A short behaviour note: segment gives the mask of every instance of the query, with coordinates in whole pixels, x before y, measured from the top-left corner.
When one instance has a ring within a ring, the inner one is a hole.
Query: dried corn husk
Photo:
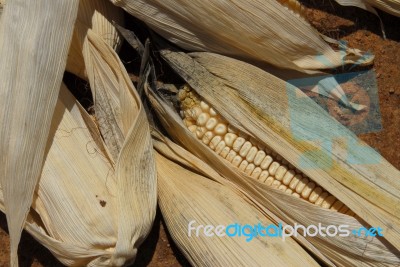
[[[371,12],[375,14],[377,14],[377,13],[374,8],[375,7],[382,10],[395,16],[400,16],[400,1],[396,0],[337,0],[335,1],[344,6],[355,6]]]
[[[112,32],[115,39],[117,36],[116,29],[110,24],[110,20],[122,10],[117,10],[116,14],[105,17],[98,16],[96,20],[92,19],[92,24],[86,23],[76,23],[75,36],[79,41],[87,75],[94,99],[94,107],[96,119],[109,156],[120,171],[119,177],[120,181],[118,188],[119,195],[118,200],[118,242],[116,246],[120,254],[110,261],[110,265],[123,265],[127,259],[136,256],[136,250],[150,230],[155,215],[156,191],[155,169],[153,156],[150,151],[151,147],[149,128],[140,99],[122,63],[114,50],[116,42],[112,39],[108,40],[104,32],[103,24],[106,25],[107,34]],[[147,166],[143,168],[139,166],[137,160]],[[143,142],[139,146],[136,142]]]
[[[299,241],[313,253],[317,251],[336,264],[344,266],[381,266],[400,263],[399,249],[400,245],[400,218],[399,205],[400,173],[376,152],[363,143],[346,151],[346,141],[356,144],[360,143],[356,136],[329,116],[326,112],[299,90],[289,86],[283,81],[255,67],[239,61],[215,54],[205,53],[186,54],[162,50],[161,54],[178,74],[183,78],[220,114],[236,128],[268,146],[285,159],[339,199],[360,217],[356,218],[328,210],[298,199],[267,186],[238,171],[192,135],[183,124],[175,109],[157,92],[149,90],[150,99],[163,125],[174,140],[209,164],[223,176],[238,185],[258,202],[265,212],[271,212],[282,221],[289,224],[299,223],[305,225],[320,223],[324,226],[346,224],[352,229],[370,225],[383,227],[384,231],[384,239],[370,239],[343,237],[324,238],[320,237],[307,237],[308,242]],[[320,142],[297,141],[292,131],[293,124],[291,114],[303,115],[325,122],[324,127],[318,124],[298,125],[305,135],[311,137],[317,133]],[[306,168],[298,163],[303,151],[320,150],[325,156],[320,161],[332,159],[332,168],[319,168],[308,162],[314,168]],[[329,140],[331,130],[340,131],[342,139],[336,141],[332,150],[324,150],[321,143]],[[378,160],[371,164],[350,165],[346,160],[347,153],[359,159],[373,159]],[[289,102],[290,94],[299,96],[305,102]]]
[[[170,0],[159,1],[155,0],[146,1],[140,0],[110,0],[115,4],[123,8],[132,15],[144,21],[147,25],[167,39],[185,49],[192,51],[207,51],[219,53],[254,62],[266,62],[280,68],[291,69],[306,72],[311,72],[315,70],[333,68],[345,64],[353,64],[357,62],[363,64],[371,64],[373,56],[364,55],[360,50],[346,48],[342,51],[335,51],[322,39],[320,35],[306,20],[302,15],[301,7],[297,1],[278,1],[274,0],[252,1],[216,1],[211,3],[198,0],[194,1]]]
[[[150,138],[143,111],[139,111],[137,119],[126,139],[126,144],[121,153],[119,162],[115,165],[108,155],[95,124],[64,86],[61,90],[52,123],[48,148],[38,188],[35,192],[32,208],[25,226],[26,230],[45,246],[64,264],[70,266],[121,266],[135,258],[137,248],[148,233],[155,215],[156,195],[154,162],[150,151],[151,147]],[[0,192],[0,209],[4,212],[3,196]],[[146,162],[145,166],[138,167],[142,162]]]
[[[8,0],[1,17],[0,28],[0,121],[1,128],[0,133],[0,182],[3,189],[5,210],[10,233],[11,245],[11,266],[18,266],[17,249],[24,223],[30,207],[35,186],[39,177],[45,152],[47,137],[49,133],[52,114],[54,110],[61,81],[66,62],[68,49],[72,35],[73,27],[77,12],[78,1],[26,1]],[[24,18],[17,21],[16,18]]]
[[[154,160],[152,155],[149,128],[141,102],[121,63],[103,37],[95,44],[101,47],[102,59],[97,67],[105,69],[97,78],[106,83],[115,108],[122,114],[115,119],[121,125],[123,142],[116,155],[101,140],[97,126],[86,113],[77,111],[76,103],[62,94],[64,108],[57,106],[52,127],[50,125],[61,81],[78,6],[78,2],[62,1],[55,5],[52,1],[38,1],[23,5],[17,1],[9,1],[1,19],[0,37],[1,73],[1,105],[2,110],[1,149],[2,160],[1,169],[1,185],[4,201],[1,206],[6,213],[11,236],[11,265],[17,266],[16,253],[19,239],[31,202],[37,179],[41,176],[41,183],[38,187],[26,227],[29,232],[42,243],[65,264],[79,266],[86,264],[93,266],[120,266],[135,258],[138,247],[150,230],[155,215],[156,201],[156,181]],[[82,203],[90,203],[86,208],[81,207]]]
[[[82,53],[84,40],[80,37],[89,29],[99,36],[111,47],[117,51],[121,47],[122,41],[118,33],[112,23],[113,21],[121,25],[123,20],[123,11],[113,5],[108,1],[104,0],[97,1],[93,0],[83,0],[79,2],[78,13],[73,36],[68,56],[66,70],[74,74],[83,79],[87,80],[87,74],[85,69],[85,65]]]
[[[134,118],[134,110],[137,109],[137,104],[132,94],[134,89],[128,75],[114,50],[114,46],[120,42],[117,31],[110,21],[112,20],[118,22],[116,15],[121,15],[122,10],[116,7],[104,0],[94,2],[98,5],[102,5],[102,9],[107,9],[109,12],[115,10],[115,14],[105,17],[101,14],[95,12],[96,16],[90,17],[91,12],[85,11],[85,21],[81,22],[77,22],[74,35],[76,43],[80,44],[79,48],[82,53],[83,61],[91,88],[94,100],[94,108],[101,132],[107,147],[113,159],[116,160],[124,142],[124,138],[129,130]],[[87,3],[87,5],[82,5],[81,8],[90,10],[92,9],[97,10],[93,5],[89,5],[92,1],[82,1]],[[110,34],[114,39],[107,39]],[[109,11],[109,5],[112,5]]]
[[[195,220],[194,226],[200,225],[222,225],[226,226],[233,223],[255,225],[259,223],[266,225],[272,224],[271,220],[266,217],[261,211],[233,186],[228,183],[206,164],[190,153],[165,138],[158,136],[154,142],[156,150],[157,169],[159,182],[159,204],[168,228],[174,240],[193,266],[320,266],[292,238],[284,241],[278,238],[263,237],[258,236],[246,243],[245,237],[208,237],[202,234],[195,236],[195,231],[188,236],[188,226],[191,220]],[[202,175],[196,174],[198,170]],[[208,179],[213,176],[215,180]]]

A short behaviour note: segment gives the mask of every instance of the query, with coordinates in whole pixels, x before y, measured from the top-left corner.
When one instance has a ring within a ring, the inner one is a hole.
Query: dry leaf
[[[321,69],[328,69],[347,64],[370,64],[374,60],[372,55],[364,54],[356,49],[344,48],[340,51],[334,51],[302,15],[302,8],[297,1],[279,1],[273,0],[253,1],[235,0],[210,2],[198,0],[188,2],[180,0],[152,0],[148,1],[138,0],[110,0],[115,4],[123,8],[129,13],[145,22],[148,26],[168,40],[189,51],[206,51],[218,53],[257,63],[265,62],[280,68],[289,69],[311,73]]]

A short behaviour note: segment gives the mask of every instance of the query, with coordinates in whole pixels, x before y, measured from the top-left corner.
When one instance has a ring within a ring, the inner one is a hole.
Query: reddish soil
[[[380,111],[381,111],[383,129],[379,132],[359,135],[363,140],[376,149],[390,162],[400,170],[400,111],[400,19],[379,11],[385,28],[387,39],[383,39],[379,22],[377,17],[365,11],[349,7],[342,7],[331,1],[324,1],[302,0],[307,8],[306,15],[313,25],[322,33],[331,37],[348,41],[350,47],[355,47],[365,51],[371,51],[375,56],[375,62],[372,68],[376,74],[378,86]],[[177,266],[190,266],[178,250],[166,232],[160,213],[158,213],[152,232],[140,249],[136,262],[133,266],[150,266],[154,267]],[[19,255],[22,267],[32,266],[39,267],[62,266],[49,252],[24,232],[20,246]],[[5,217],[0,213],[0,266],[9,266],[9,242]]]
[[[360,9],[349,7],[342,7],[330,1],[321,1],[322,3],[317,4],[312,0],[302,1],[308,7],[306,13],[309,20],[320,32],[331,37],[347,41],[350,47],[357,48],[363,51],[369,51],[376,56],[372,69],[376,74],[378,88],[380,109],[383,129],[376,133],[371,133],[359,135],[360,138],[377,150],[392,164],[400,170],[400,78],[400,19],[381,12],[379,13],[383,22],[387,38],[383,40],[379,19],[374,15]]]

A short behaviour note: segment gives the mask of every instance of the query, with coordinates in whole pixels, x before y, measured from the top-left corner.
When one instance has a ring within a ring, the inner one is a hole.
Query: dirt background
[[[375,62],[371,69],[375,72],[378,84],[379,102],[383,129],[376,133],[363,134],[359,137],[377,150],[391,163],[400,170],[400,54],[400,19],[384,13],[379,12],[385,28],[387,39],[383,39],[379,19],[375,16],[365,11],[356,8],[342,7],[331,1],[322,1],[304,0],[300,1],[305,5],[307,18],[318,31],[332,38],[346,40],[350,47],[356,47],[364,51],[371,51],[375,56]],[[166,228],[159,211],[158,211],[152,232],[140,248],[135,264],[131,267],[140,266],[162,267],[169,266],[191,266],[174,244],[167,232]],[[21,240],[19,254],[20,266],[25,267],[31,266],[37,267],[41,266],[45,267],[62,266],[52,255],[49,251],[42,246],[26,233],[24,233]],[[4,214],[0,213],[0,267],[9,266],[9,239],[6,221]],[[137,58],[128,56],[122,60],[128,64],[137,64]]]

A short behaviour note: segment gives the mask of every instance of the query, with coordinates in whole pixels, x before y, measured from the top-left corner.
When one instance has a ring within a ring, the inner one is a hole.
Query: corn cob
[[[184,124],[195,136],[216,153],[241,171],[253,178],[271,187],[282,191],[295,197],[304,199],[309,202],[322,207],[340,212],[352,216],[356,215],[352,211],[339,200],[308,177],[303,174],[292,166],[284,159],[268,147],[241,132],[232,126],[211,107],[193,90],[186,84],[178,93],[178,98],[180,105],[180,114]]]

